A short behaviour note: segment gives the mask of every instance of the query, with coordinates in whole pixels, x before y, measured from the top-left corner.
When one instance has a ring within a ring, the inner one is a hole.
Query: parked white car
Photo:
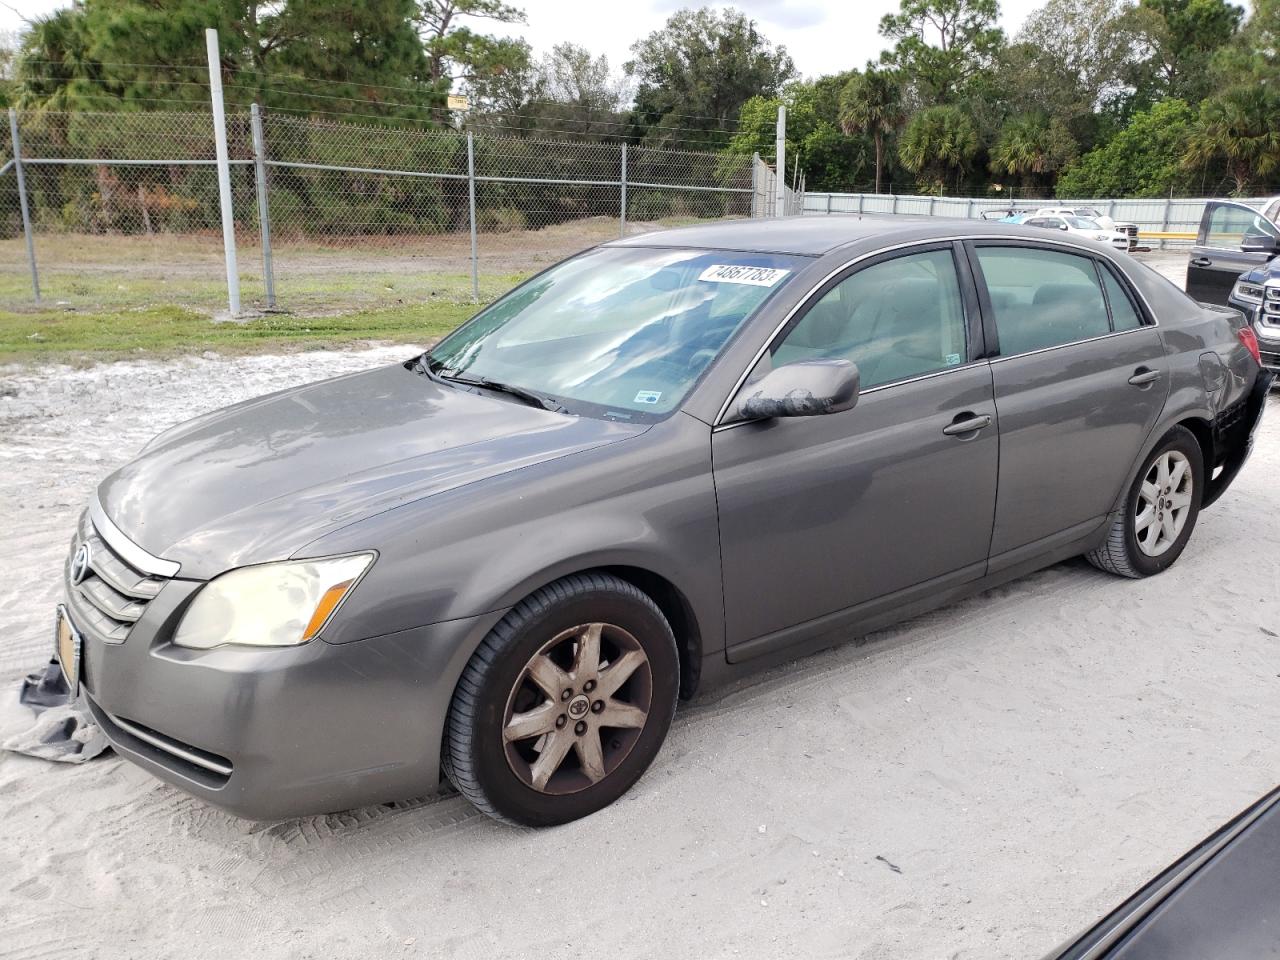
[[[1045,207],[1037,209],[1032,216],[1055,216],[1074,217],[1093,220],[1104,229],[1110,231],[1118,231],[1126,234],[1129,240],[1128,249],[1132,249],[1137,246],[1138,230],[1137,224],[1124,222],[1119,224],[1110,217],[1103,214],[1096,208],[1084,206],[1074,207]]]
[[[1102,244],[1116,250],[1125,252],[1129,251],[1130,241],[1129,234],[1118,230],[1105,228],[1096,220],[1069,215],[1037,215],[1022,220],[1023,225],[1068,232],[1072,236]]]

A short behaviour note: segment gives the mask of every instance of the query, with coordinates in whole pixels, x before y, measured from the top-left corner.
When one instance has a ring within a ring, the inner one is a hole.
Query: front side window
[[[1261,236],[1280,237],[1280,231],[1261,214],[1242,206],[1231,204],[1218,204],[1211,211],[1203,245],[1211,247],[1237,249],[1242,245],[1246,237]]]
[[[1103,335],[1112,331],[1106,304],[1092,258],[1062,252],[1025,247],[980,247],[975,250],[987,286],[995,316],[1001,355],[1021,354]]]
[[[774,367],[799,360],[819,358],[846,358],[857,364],[863,389],[963,364],[967,350],[964,312],[953,256],[947,249],[899,257],[860,269],[826,292],[771,349]]]
[[[432,374],[455,381],[505,383],[556,401],[571,413],[631,420],[661,417],[675,409],[732,336],[773,295],[810,262],[807,257],[707,250],[607,247],[594,250],[547,270],[493,304],[434,348],[425,359]]]

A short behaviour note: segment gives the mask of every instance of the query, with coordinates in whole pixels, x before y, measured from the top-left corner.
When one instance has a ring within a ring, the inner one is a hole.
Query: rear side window
[[[1066,344],[1107,334],[1112,330],[1106,304],[1092,258],[1067,253],[1026,247],[977,247],[976,254],[992,302],[1002,355],[1014,355]]]
[[[948,249],[897,257],[859,269],[824,294],[771,349],[774,367],[809,358],[847,358],[858,365],[861,385],[864,389],[962,364],[967,356],[964,313],[953,255]]]
[[[1119,331],[1135,329],[1143,324],[1131,298],[1108,268],[1099,270],[1103,278],[1103,282],[1111,312],[1113,329]]]

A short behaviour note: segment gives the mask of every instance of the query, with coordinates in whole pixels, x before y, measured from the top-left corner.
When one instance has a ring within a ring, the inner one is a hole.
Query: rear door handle
[[[1192,259],[1190,262],[1192,266],[1202,268],[1212,266],[1212,260],[1204,257]]]
[[[943,434],[949,436],[961,436],[974,433],[985,428],[991,424],[992,418],[988,415],[960,414],[964,419],[957,419],[942,430]]]
[[[1161,375],[1160,371],[1140,366],[1128,380],[1129,384],[1142,387],[1149,385],[1159,379]]]

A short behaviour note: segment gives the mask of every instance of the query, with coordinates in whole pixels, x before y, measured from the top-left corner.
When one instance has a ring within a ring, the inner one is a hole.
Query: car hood
[[[625,439],[644,431],[644,426],[558,414],[492,395],[483,395],[432,380],[399,364],[284,391],[218,411],[161,433],[137,458],[105,479],[97,490],[101,507],[123,534],[150,553],[181,564],[180,576],[204,578],[236,566],[285,559],[321,535],[402,504],[529,465]]]

